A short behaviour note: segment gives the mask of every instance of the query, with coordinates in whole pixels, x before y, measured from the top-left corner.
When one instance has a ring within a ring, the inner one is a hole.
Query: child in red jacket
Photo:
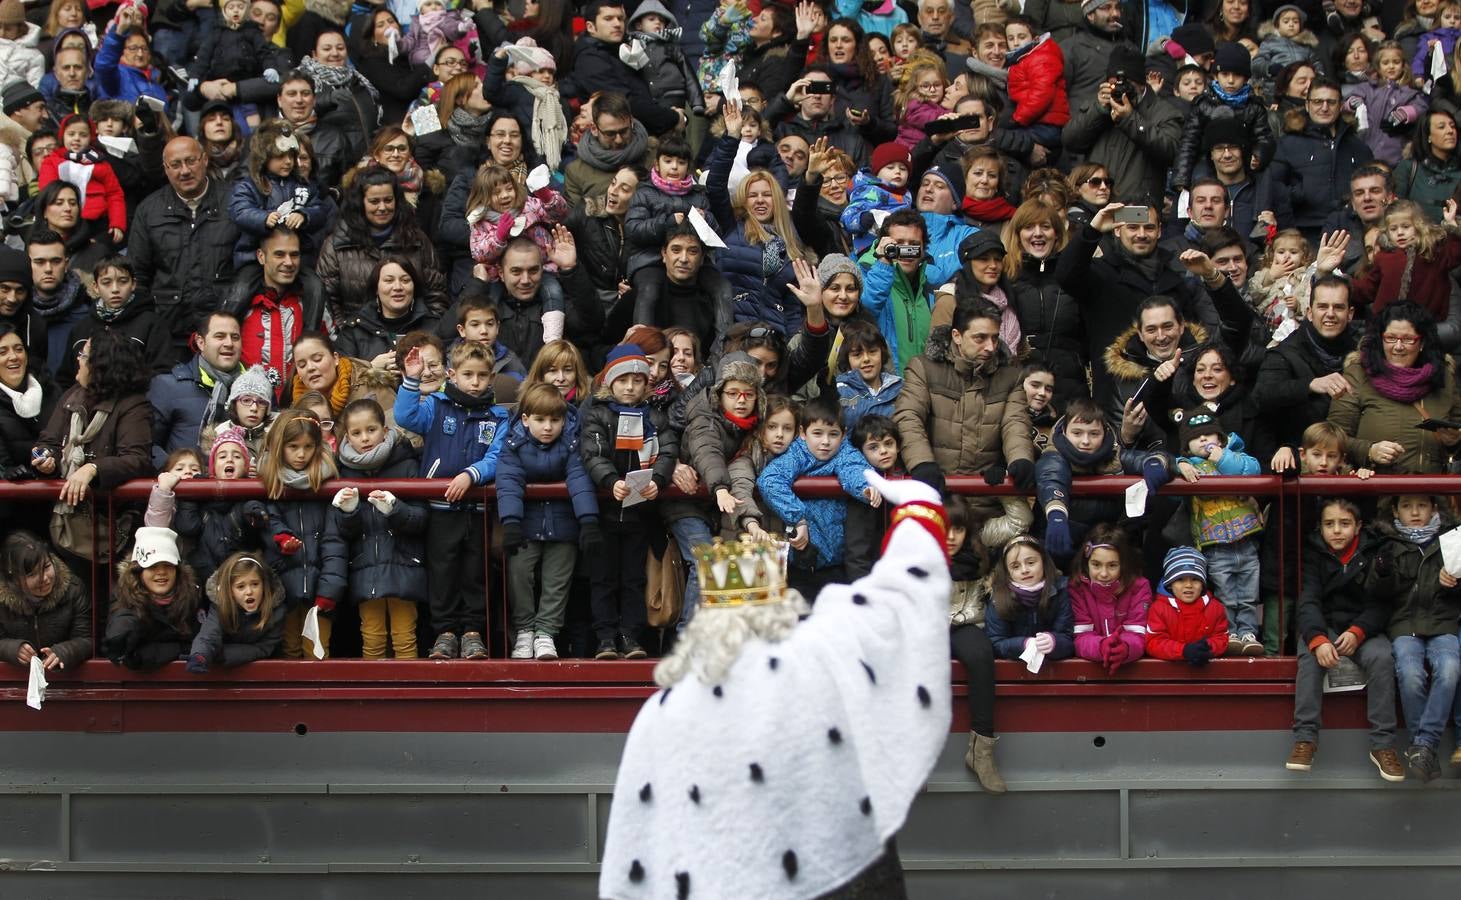
[[[103,152],[94,146],[94,135],[87,119],[78,113],[64,116],[60,124],[61,144],[42,161],[38,184],[39,189],[58,179],[72,183],[82,195],[81,219],[94,225],[106,219],[112,244],[119,244],[124,236],[127,220],[125,196],[114,171]]]
[[[1148,619],[1147,653],[1156,659],[1184,660],[1195,666],[1204,665],[1214,657],[1223,655],[1228,646],[1227,616],[1224,605],[1206,591],[1207,565],[1205,557],[1192,546],[1179,546],[1170,550],[1164,559],[1162,580],[1157,598],[1150,607]]]
[[[1075,560],[1080,571],[1071,579],[1068,589],[1075,623],[1074,636],[1075,652],[1078,657],[1102,664],[1112,675],[1121,666],[1140,658],[1146,647],[1148,611],[1151,601],[1151,586],[1140,570],[1139,559],[1122,527],[1102,523],[1092,528]]]
[[[1004,22],[1008,53],[1005,64],[1008,70],[1007,92],[1014,104],[1011,127],[1026,131],[1053,155],[1060,148],[1062,127],[1070,120],[1070,114],[1064,70],[1064,57],[1061,49],[1048,33],[1035,35],[1032,21],[1022,16],[1012,16]]]

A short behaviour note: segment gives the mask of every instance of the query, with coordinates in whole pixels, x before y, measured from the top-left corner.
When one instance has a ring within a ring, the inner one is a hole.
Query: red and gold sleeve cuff
[[[893,511],[890,523],[884,538],[883,547],[884,551],[894,532],[902,521],[912,521],[929,532],[943,550],[947,561],[948,556],[946,540],[948,528],[947,514],[942,506],[924,501],[914,501],[897,506]]]

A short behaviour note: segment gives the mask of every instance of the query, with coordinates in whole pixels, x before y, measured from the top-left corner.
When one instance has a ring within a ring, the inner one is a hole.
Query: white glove
[[[871,469],[866,469],[864,473],[867,480],[888,502],[895,506],[914,501],[926,502],[942,507],[941,497],[935,489],[924,483],[910,478],[891,480],[884,478]]]
[[[344,512],[348,514],[355,512],[359,504],[359,497],[358,490],[354,488],[342,488],[337,492],[332,501],[332,505]]]
[[[466,218],[469,226],[474,226],[486,215],[486,209],[483,207],[475,207],[467,213]]]
[[[264,80],[272,84],[277,84],[280,80],[280,76],[277,70],[273,68],[268,68],[263,71],[262,76]]]
[[[388,491],[380,490],[372,492],[368,498],[368,502],[379,512],[383,515],[389,516],[393,510],[397,499],[394,494]]]
[[[526,188],[529,193],[535,193],[550,184],[551,178],[551,174],[549,168],[544,164],[540,164],[528,173],[526,180]]]
[[[524,215],[514,216],[512,228],[510,230],[510,236],[515,237],[520,236],[528,225],[528,221]]]

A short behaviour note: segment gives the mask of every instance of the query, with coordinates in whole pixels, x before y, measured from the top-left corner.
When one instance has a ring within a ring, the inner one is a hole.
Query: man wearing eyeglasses
[[[1339,210],[1345,186],[1355,171],[1371,161],[1372,154],[1368,146],[1340,115],[1341,87],[1330,78],[1316,78],[1311,84],[1306,98],[1305,119],[1291,114],[1285,121],[1285,134],[1279,139],[1273,162],[1260,192],[1260,219],[1281,228],[1297,227],[1312,244],[1318,243],[1325,220]]]
[[[172,334],[179,358],[187,355],[186,347],[196,313],[217,308],[234,276],[230,258],[239,233],[227,211],[228,185],[207,176],[208,157],[199,142],[190,137],[177,137],[167,143],[162,152],[163,170],[168,182],[137,205],[128,237],[128,256],[132,260],[140,294],[151,294],[163,318],[171,323]]]

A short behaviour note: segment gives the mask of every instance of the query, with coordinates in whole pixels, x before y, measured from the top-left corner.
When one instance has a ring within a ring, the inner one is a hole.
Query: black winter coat
[[[266,507],[269,517],[266,547],[267,562],[278,573],[283,584],[289,608],[313,606],[317,597],[338,602],[345,598],[347,585],[347,547],[331,514],[334,509],[327,500],[285,500],[268,500]],[[287,556],[281,553],[277,539],[285,535],[296,537],[304,544],[296,553]]]
[[[772,40],[760,47],[750,44],[742,52],[738,67],[739,80],[760,86],[764,97],[773,98],[784,94],[790,86],[802,74],[808,54],[808,41],[783,37]]]
[[[324,242],[316,271],[324,286],[328,305],[338,320],[345,318],[375,298],[375,285],[370,284],[370,275],[379,261],[387,256],[400,255],[411,261],[421,280],[416,287],[418,297],[433,315],[440,315],[449,304],[445,271],[432,244],[426,241],[408,241],[398,223],[394,232],[380,244],[367,237],[359,238],[348,231],[342,221]]]
[[[351,56],[356,69],[378,90],[380,106],[380,125],[399,125],[404,119],[406,110],[433,77],[430,69],[424,65],[413,65],[407,52],[398,54],[394,63],[389,62],[386,47],[372,47]],[[363,33],[365,16],[355,22]],[[367,139],[376,132],[372,128],[367,134]]]
[[[1357,549],[1349,563],[1343,563],[1325,543],[1317,529],[1309,533],[1303,553],[1303,585],[1297,609],[1298,639],[1305,646],[1316,637],[1332,631],[1337,635],[1354,626],[1368,636],[1382,633],[1392,616],[1388,595],[1370,589],[1367,583],[1373,576],[1373,564],[1380,542],[1371,530],[1361,530]]]
[[[129,230],[127,251],[135,269],[138,292],[150,295],[165,319],[176,324],[172,331],[192,327],[197,314],[218,308],[234,278],[232,255],[239,231],[227,213],[228,185],[211,179],[194,215],[169,184],[152,193],[138,205]]]
[[[1291,130],[1279,139],[1272,164],[1260,187],[1259,209],[1274,211],[1280,228],[1317,229],[1341,206],[1342,187],[1349,184],[1352,172],[1372,160],[1371,150],[1342,118],[1333,137],[1310,122],[1300,130]]]
[[[651,135],[660,135],[679,126],[679,117],[673,108],[658,101],[651,92],[647,81],[642,74],[623,63],[618,56],[619,47],[586,35],[578,40],[575,46],[572,77],[559,85],[564,98],[586,101],[595,93],[606,91],[627,96],[634,118],[642,123]],[[774,93],[768,87],[767,97]]]
[[[75,385],[78,366],[76,353],[84,342],[103,333],[116,332],[131,339],[141,346],[144,358],[152,375],[167,373],[177,361],[169,323],[154,307],[150,297],[138,292],[111,322],[104,322],[97,316],[94,307],[91,314],[73,325],[69,337],[71,350],[61,364],[56,377],[57,382],[63,389]]]
[[[538,296],[525,303],[517,301],[503,289],[501,283],[493,283],[488,288],[497,305],[501,326],[498,340],[512,351],[528,367],[543,345],[542,303]],[[605,310],[598,300],[583,266],[579,265],[567,273],[560,271],[558,277],[564,294],[566,306],[565,338],[584,350],[602,342],[603,337],[600,333],[605,321]]]
[[[660,260],[666,234],[675,226],[675,213],[688,213],[692,207],[699,208],[709,222],[713,221],[711,202],[705,186],[694,184],[687,195],[681,196],[667,194],[646,180],[637,189],[632,199],[623,224],[624,237],[629,257],[627,270],[631,275],[640,268]]]
[[[1376,554],[1377,561],[1383,558],[1388,563],[1389,573],[1382,575],[1378,564],[1372,568],[1367,587],[1370,591],[1393,599],[1393,611],[1388,626],[1388,636],[1392,639],[1402,636],[1428,637],[1455,634],[1461,610],[1461,587],[1443,588],[1438,581],[1443,562],[1439,538],[1418,545],[1400,536],[1393,524],[1394,502],[1387,498],[1381,505],[1371,528],[1380,539]],[[1440,529],[1443,533],[1456,525],[1455,521],[1443,508]]]
[[[367,303],[338,326],[336,341],[337,350],[344,355],[369,361],[381,354],[394,349],[400,337],[414,330],[434,331],[439,320],[429,312],[421,299],[416,299],[404,317],[388,321],[383,318],[379,302]]]
[[[179,536],[192,538],[193,548],[188,560],[199,577],[210,577],[230,555],[236,552],[262,553],[269,538],[268,512],[263,502],[258,500],[239,502],[197,502],[179,500],[176,505],[172,526]]]
[[[615,449],[617,415],[606,400],[591,398],[581,409],[579,422],[581,451],[585,468],[591,480],[600,490],[609,490],[630,471],[642,469],[638,451]],[[679,459],[679,435],[672,429],[665,413],[644,403],[641,407],[653,426],[659,451],[652,468],[654,482],[661,492],[671,483],[675,466]],[[655,519],[658,505],[653,502],[624,507],[611,496],[600,501],[601,521],[619,524],[642,524]]]
[[[261,617],[259,611],[242,614],[237,628],[230,630],[224,628],[219,617],[215,595],[214,606],[209,610],[189,651],[189,656],[201,656],[210,663],[217,663],[227,669],[258,660],[271,658],[276,654],[282,641],[287,613],[282,602],[275,605],[267,622],[262,629],[258,628]]]
[[[91,655],[92,645],[91,601],[88,590],[57,555],[51,553],[50,562],[55,571],[52,592],[33,609],[18,586],[0,579],[0,661],[21,666],[18,657],[21,646],[28,643],[36,652],[48,646],[59,656],[67,670],[73,670]]]
[[[1253,94],[1240,110],[1230,106],[1217,97],[1211,85],[1191,103],[1192,109],[1186,119],[1173,170],[1173,187],[1178,190],[1188,190],[1193,180],[1193,169],[1199,161],[1207,156],[1204,150],[1204,132],[1215,121],[1236,119],[1248,140],[1249,154],[1258,156],[1260,169],[1267,164],[1274,151],[1274,139],[1269,126],[1268,111],[1257,94]]]
[[[628,246],[625,238],[623,221],[607,213],[590,213],[586,204],[581,204],[572,211],[565,224],[574,235],[580,266],[585,268],[600,301],[607,311],[619,300],[618,286],[621,281],[627,280]]]
[[[1056,277],[1056,259],[1041,260],[1025,255],[1019,276],[1008,288],[1008,300],[1020,324],[1020,329],[1032,352],[1032,361],[1040,361],[1052,368],[1056,376],[1055,396],[1057,406],[1063,410],[1066,400],[1086,394],[1086,369],[1089,359],[1081,309],[1075,298],[1061,287]]]
[[[114,591],[114,597],[101,647],[102,654],[116,664],[138,671],[154,670],[179,659],[188,651],[203,614],[200,591],[192,573],[185,567],[179,567],[174,603],[186,603],[197,612],[175,624],[159,614],[160,609],[148,599],[138,603],[134,595],[144,591],[136,575],[130,573],[119,575]],[[130,603],[123,600],[129,597],[133,598]]]
[[[359,501],[355,510],[349,514],[331,505],[330,514],[336,529],[348,548],[348,600],[357,603],[388,597],[418,602],[426,601],[425,539],[428,523],[427,503],[397,497],[390,515],[384,515],[367,501],[367,496],[373,488],[367,481],[358,485]],[[419,462],[412,444],[398,437],[383,466],[373,472],[352,469],[342,464],[340,477],[345,480],[414,478],[419,474]]]
[[[731,284],[719,271],[707,262],[700,269],[694,287],[701,309],[693,314],[681,304],[671,303],[668,290],[668,276],[662,266],[649,266],[640,270],[634,278],[632,322],[625,324],[650,324],[662,329],[678,325],[687,328],[698,321],[702,327],[692,328],[706,359],[719,356],[721,340],[734,323],[734,299]],[[608,328],[611,334],[623,333],[614,327],[618,322],[611,322]]]
[[[228,28],[217,22],[212,28],[202,29],[204,35],[195,56],[187,65],[189,77],[200,82],[218,79],[237,81],[261,76],[266,68],[273,68],[279,77],[286,75],[290,64],[287,52],[265,37],[257,23],[246,20],[236,28]]]
[[[1331,398],[1326,394],[1314,394],[1308,386],[1313,379],[1342,371],[1344,357],[1357,346],[1359,334],[1357,328],[1351,330],[1351,337],[1347,349],[1338,356],[1338,363],[1331,366],[1321,361],[1302,327],[1265,353],[1251,392],[1259,412],[1278,446],[1298,447],[1304,430],[1311,424],[1327,419]]]

